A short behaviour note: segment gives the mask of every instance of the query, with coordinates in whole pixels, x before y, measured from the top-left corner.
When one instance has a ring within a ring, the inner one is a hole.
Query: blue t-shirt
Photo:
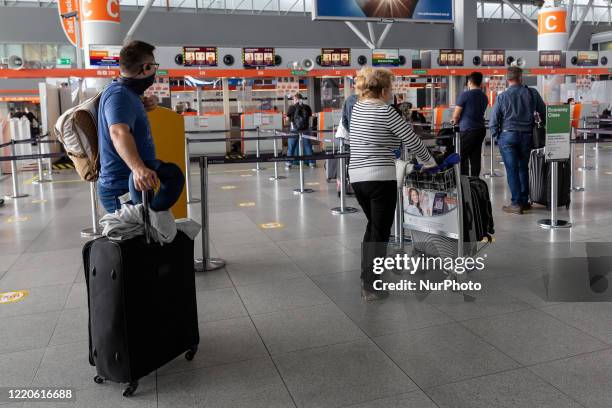
[[[465,132],[465,131],[474,130],[485,128],[484,114],[488,105],[488,97],[479,89],[474,89],[463,92],[458,99],[456,105],[462,108],[462,111],[459,123],[460,131]]]
[[[117,80],[106,88],[101,96],[98,113],[98,134],[100,161],[100,175],[98,183],[108,189],[128,189],[128,182],[131,171],[117,152],[110,137],[109,127],[115,124],[124,124],[128,125],[134,138],[139,155],[143,161],[154,160],[156,156],[154,143],[151,134],[149,120],[140,96]]]

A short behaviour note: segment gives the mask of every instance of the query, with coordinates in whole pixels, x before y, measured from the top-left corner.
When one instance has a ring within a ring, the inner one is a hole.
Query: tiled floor
[[[212,253],[227,260],[227,268],[196,276],[201,346],[193,362],[178,359],[145,378],[133,399],[122,398],[119,384],[93,384],[95,369],[87,363],[87,302],[82,270],[80,229],[89,223],[89,188],[68,171],[55,174],[55,183],[38,186],[27,182],[33,174],[21,174],[20,186],[30,197],[8,202],[0,211],[0,292],[27,289],[30,295],[18,303],[0,305],[0,386],[62,386],[76,388],[77,402],[60,404],[25,403],[29,407],[219,407],[488,408],[612,408],[612,302],[584,303],[549,301],[544,278],[551,242],[612,242],[610,195],[612,184],[612,149],[602,149],[589,159],[600,167],[597,171],[577,174],[577,184],[584,184],[587,192],[574,194],[570,212],[560,209],[560,217],[571,219],[575,226],[569,230],[547,231],[539,228],[536,221],[549,215],[541,208],[523,216],[501,214],[500,208],[509,198],[503,177],[490,181],[497,232],[496,242],[486,249],[487,268],[470,276],[484,286],[473,302],[457,293],[394,294],[384,302],[364,305],[359,296],[360,239],[365,225],[363,213],[335,216],[328,211],[338,204],[334,184],[326,184],[323,168],[305,170],[306,180],[316,192],[300,197],[291,191],[297,186],[297,169],[286,173],[288,180],[270,182],[271,167],[257,174],[247,166],[212,166],[209,181]],[[9,193],[10,179],[0,175],[0,194]],[[199,196],[198,169],[193,166],[194,196]],[[264,229],[261,224],[282,223],[282,228]],[[199,219],[199,207],[192,206],[193,217]],[[557,250],[557,256],[568,258],[571,253]],[[255,206],[241,207],[240,202],[253,202]],[[357,206],[354,199],[348,198],[348,205]],[[9,408],[23,404],[1,404]]]

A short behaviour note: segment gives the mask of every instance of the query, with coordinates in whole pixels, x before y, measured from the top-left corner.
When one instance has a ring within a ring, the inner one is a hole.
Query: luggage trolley
[[[473,257],[486,247],[490,243],[491,239],[482,242],[478,240],[474,208],[469,177],[460,175],[460,162],[451,168],[437,173],[414,172],[406,176],[403,189],[404,213],[404,228],[409,230],[415,252],[432,257],[452,258],[463,257]],[[445,271],[449,279],[457,281],[466,279],[466,274],[457,274],[453,271]],[[455,134],[455,144],[456,152],[460,151],[459,133]]]

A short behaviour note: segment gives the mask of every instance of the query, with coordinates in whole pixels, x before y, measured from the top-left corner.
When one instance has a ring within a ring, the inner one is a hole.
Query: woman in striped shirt
[[[368,221],[362,245],[361,275],[362,287],[362,298],[367,301],[376,301],[388,297],[388,292],[374,289],[374,281],[379,279],[373,271],[374,258],[384,258],[394,219],[397,191],[394,151],[402,144],[416,154],[419,161],[427,167],[436,165],[435,161],[421,140],[414,132],[408,123],[390,105],[393,100],[392,88],[393,74],[387,69],[364,68],[359,72],[356,83],[359,100],[353,108],[350,123],[350,135],[351,145],[349,171],[350,178],[356,197],[366,216]]]

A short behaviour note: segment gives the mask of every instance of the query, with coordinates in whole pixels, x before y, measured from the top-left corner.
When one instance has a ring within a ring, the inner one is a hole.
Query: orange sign
[[[61,15],[74,11],[79,11],[79,0],[58,0],[58,12],[60,16],[60,22],[65,33],[68,39],[73,46],[77,46],[76,35],[75,18],[62,18]],[[81,41],[82,39],[82,28],[81,31]]]
[[[40,97],[36,96],[0,96],[0,102],[23,102],[40,103]]]
[[[538,32],[540,35],[545,34],[552,34],[567,33],[566,20],[567,12],[564,10],[556,10],[552,11],[546,12],[541,12],[538,16]]]
[[[91,22],[98,21],[120,23],[120,7],[119,0],[82,0],[83,21]]]

